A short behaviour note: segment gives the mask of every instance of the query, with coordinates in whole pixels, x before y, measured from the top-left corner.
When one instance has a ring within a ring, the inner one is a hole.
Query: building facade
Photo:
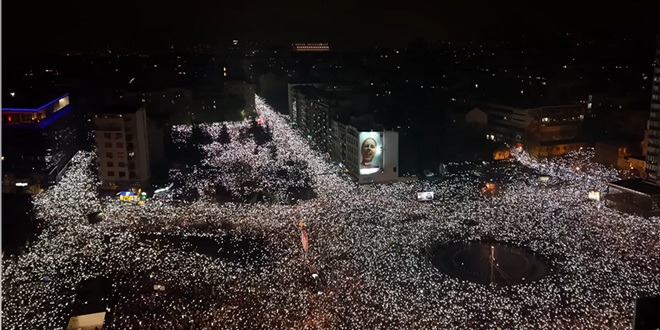
[[[392,131],[368,131],[337,120],[331,120],[332,129],[331,142],[331,155],[334,160],[339,163],[350,176],[359,184],[365,184],[395,182],[399,180],[399,139],[398,132]],[[368,155],[369,149],[373,149],[372,157]],[[365,160],[368,156],[370,160]]]
[[[648,176],[648,180],[657,185],[660,185],[660,166],[659,162],[660,156],[660,35],[656,39],[656,48],[654,60],[654,66],[652,88],[652,97],[648,127],[648,140],[646,160],[646,172]]]
[[[308,83],[310,84],[302,83],[296,83],[292,84],[287,84],[288,104],[289,113],[292,123],[297,123],[300,119],[298,110],[300,99],[304,97],[304,91],[299,87],[306,86],[311,86],[316,88],[320,88],[324,86],[324,84],[318,83]]]
[[[150,185],[150,167],[148,139],[148,126],[145,108],[139,105],[117,105],[106,108],[94,115],[93,121],[97,153],[98,170],[102,189],[114,190],[132,188],[144,188]]]
[[[649,117],[647,124],[647,128],[644,132],[644,139],[641,144],[641,151],[642,155],[625,157],[628,161],[630,170],[634,170],[640,173],[640,178],[626,179],[608,183],[605,198],[606,205],[617,209],[623,212],[632,213],[648,217],[660,215],[660,171],[658,161],[660,154],[660,35],[656,40],[652,86],[652,96]]]
[[[331,152],[333,142],[331,138],[332,124],[331,119],[336,118],[341,114],[353,112],[358,109],[367,109],[368,105],[367,99],[362,91],[352,86],[348,86],[328,84],[317,84],[309,85],[305,84],[295,85],[289,84],[289,112],[291,120],[291,124],[303,132],[313,143],[316,147],[325,152]]]
[[[13,100],[15,93],[10,93],[13,95],[3,99],[3,104],[13,106],[2,109],[2,157],[3,193],[21,192],[36,193],[58,182],[78,149],[77,131],[78,123],[72,111],[68,93],[52,99],[45,96],[40,101],[38,96]],[[40,105],[30,107],[36,103]],[[20,107],[21,103],[26,106]]]
[[[318,149],[329,154],[358,184],[393,182],[398,180],[399,154],[398,146],[399,142],[398,132],[388,131],[374,122],[373,115],[366,114],[359,116],[351,116],[350,113],[359,114],[369,107],[360,91],[347,86],[321,85],[289,85],[290,115],[292,126],[300,131]]]
[[[582,124],[586,110],[584,104],[576,104],[556,106],[548,106],[529,108],[521,108],[492,104],[486,104],[482,106],[488,115],[488,125],[489,135],[494,140],[522,144],[525,150],[534,156],[559,156],[571,151],[577,150],[585,145],[581,139]]]
[[[292,104],[290,116],[293,125],[307,136],[317,148],[325,152],[329,152],[332,148],[331,131],[331,125],[330,118],[342,108],[348,107],[350,103],[335,93],[328,92],[320,88],[307,85],[292,87],[290,96]]]
[[[358,173],[358,166],[359,162],[358,155],[358,142],[359,134],[358,130],[354,127],[338,120],[331,120],[331,145],[330,156],[343,167],[346,172],[352,174],[353,176]]]

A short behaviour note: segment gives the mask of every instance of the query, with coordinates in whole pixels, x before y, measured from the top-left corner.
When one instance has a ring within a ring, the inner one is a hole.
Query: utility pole
[[[494,247],[492,244],[490,247],[490,282],[491,286],[493,284],[494,266],[495,257],[494,256]]]

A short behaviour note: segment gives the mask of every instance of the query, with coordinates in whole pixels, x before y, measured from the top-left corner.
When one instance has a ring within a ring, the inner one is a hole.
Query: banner
[[[308,239],[309,241],[308,235],[304,229],[301,232],[301,240],[303,247],[303,248],[306,254],[308,251]]]

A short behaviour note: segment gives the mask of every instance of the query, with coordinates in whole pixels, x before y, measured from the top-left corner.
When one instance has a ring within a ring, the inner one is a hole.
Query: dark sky
[[[610,8],[602,1],[599,7],[580,4],[576,1],[495,1],[491,0],[471,1],[457,0],[442,4],[413,0],[384,2],[378,7],[358,0],[312,1],[282,1],[264,0],[208,1],[192,0],[173,2],[149,1],[89,1],[73,0],[51,1],[2,1],[3,52],[38,49],[45,47],[61,49],[124,45],[163,45],[170,41],[218,41],[230,38],[257,38],[266,40],[303,41],[326,40],[344,46],[387,43],[401,45],[412,38],[421,37],[429,40],[470,38],[496,35],[500,33],[566,30],[586,30],[603,34],[619,31],[651,33],[660,28],[660,1],[629,1],[613,2]]]

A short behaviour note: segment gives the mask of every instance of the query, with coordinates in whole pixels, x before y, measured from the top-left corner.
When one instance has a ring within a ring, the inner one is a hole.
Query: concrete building
[[[487,114],[479,108],[475,107],[464,114],[463,118],[466,125],[470,126],[483,127],[487,126]]]
[[[482,110],[475,106],[466,105],[466,106],[457,109],[453,109],[447,112],[448,117],[451,121],[453,125],[462,126],[468,126],[481,128],[485,128],[488,122],[488,114]]]
[[[351,177],[359,184],[365,184],[395,182],[399,180],[399,137],[398,132],[384,130],[381,125],[374,124],[368,125],[360,124],[359,118],[352,118],[349,122],[336,119],[331,120],[331,153],[332,158],[340,164]],[[362,155],[366,139],[373,139],[376,143],[376,156],[378,160],[373,167],[365,169],[361,161]]]
[[[609,166],[622,170],[625,170],[633,172],[638,176],[643,176],[646,170],[646,158],[645,141],[633,141],[627,142],[623,140],[615,140],[613,141],[600,141],[595,144],[595,152],[594,161]]]
[[[295,117],[291,117],[292,123],[312,140],[318,148],[327,152],[330,148],[330,119],[333,113],[337,112],[340,107],[348,108],[349,104],[334,95],[327,93],[320,89],[310,86],[300,86],[294,89],[294,103],[296,107],[295,113]]]
[[[594,161],[606,165],[622,170],[629,170],[639,175],[646,170],[646,163],[643,155],[634,152],[635,150],[639,151],[639,147],[622,142],[597,142],[595,145],[595,152]]]
[[[630,163],[631,168],[646,168],[641,173],[641,178],[627,179],[608,183],[607,192],[605,196],[606,205],[624,212],[635,213],[647,217],[660,215],[660,169],[659,165],[660,149],[660,35],[656,40],[656,48],[654,60],[654,67],[651,96],[652,97],[647,130],[644,133],[644,140],[641,144],[642,153],[646,153],[646,161],[642,163],[642,158],[634,157]]]
[[[297,89],[301,86],[312,86],[316,88],[322,88],[326,85],[322,83],[291,83],[287,85],[288,107],[290,117],[293,122],[298,122],[298,100],[302,97],[301,92]]]
[[[77,132],[78,126],[70,104],[69,94],[54,94],[16,91],[3,96],[2,121],[2,175],[3,193],[23,192],[32,193],[37,193],[58,182],[61,178],[71,159],[78,150]]]
[[[368,96],[358,88],[351,86],[341,86],[329,84],[305,84],[293,85],[289,84],[289,96],[291,124],[305,135],[319,150],[329,153],[332,158],[341,165],[352,178],[360,184],[390,182],[398,181],[399,175],[399,139],[398,132],[385,130],[383,126],[375,123],[372,115],[368,113]]]
[[[530,108],[520,108],[496,104],[483,104],[479,107],[488,114],[488,131],[493,140],[522,144],[525,150],[534,156],[558,156],[585,146],[585,142],[580,140],[582,124],[586,110],[584,104],[579,104],[555,106],[546,106]]]
[[[657,185],[660,185],[660,166],[659,162],[660,158],[660,35],[656,39],[656,48],[654,60],[654,66],[652,88],[652,96],[650,111],[648,133],[648,142],[646,160],[646,172],[648,176],[648,180]]]
[[[331,144],[331,119],[335,118],[339,115],[352,112],[356,113],[368,108],[368,99],[366,94],[351,86],[344,86],[320,84],[313,85],[301,85],[289,86],[290,114],[292,125],[298,128],[312,140],[315,145],[323,151],[328,152],[332,149]]]
[[[93,121],[97,152],[97,158],[102,189],[109,189],[144,188],[150,185],[150,167],[148,137],[148,128],[146,112],[142,105],[121,104],[107,107],[94,115]]]

